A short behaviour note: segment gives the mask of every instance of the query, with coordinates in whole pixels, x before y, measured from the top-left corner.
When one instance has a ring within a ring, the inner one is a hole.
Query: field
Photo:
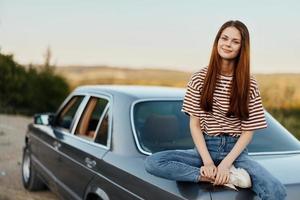
[[[56,70],[57,73],[63,75],[67,80],[72,89],[73,88],[79,85],[92,84],[112,84],[149,85],[159,85],[180,87],[184,87],[190,75],[189,73],[179,71],[150,69],[133,69],[110,67],[57,67]]]
[[[78,67],[75,66],[71,67],[57,67],[55,72],[62,75],[65,77],[72,89],[80,85],[93,84],[119,84],[142,85],[156,85],[178,87],[185,87],[191,75],[191,73],[181,71],[154,69],[134,69],[111,67],[102,66],[96,67]],[[300,84],[299,86],[300,78],[300,74],[255,74],[255,76],[258,81],[264,107],[290,131],[300,140]]]

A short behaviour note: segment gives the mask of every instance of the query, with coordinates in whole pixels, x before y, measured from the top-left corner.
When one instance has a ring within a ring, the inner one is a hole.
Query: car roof
[[[128,85],[84,85],[86,86],[81,86],[75,89],[75,92],[95,93],[99,93],[104,92],[114,95],[122,95],[129,96],[137,98],[179,98],[184,96],[185,92],[185,88],[174,87],[158,86]]]

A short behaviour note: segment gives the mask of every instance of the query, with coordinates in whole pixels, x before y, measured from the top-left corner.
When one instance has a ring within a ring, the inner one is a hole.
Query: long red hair
[[[230,98],[230,105],[226,117],[237,117],[242,120],[249,119],[249,111],[248,107],[249,103],[250,83],[250,39],[248,30],[246,26],[241,22],[236,20],[237,21],[229,21],[223,24],[219,30],[214,41],[213,47],[207,72],[204,82],[202,90],[201,100],[200,107],[204,110],[208,112],[212,112],[213,97],[213,93],[216,86],[216,82],[218,74],[220,74],[221,64],[221,58],[218,52],[217,47],[218,41],[224,29],[228,27],[234,27],[238,29],[241,35],[241,46],[240,51],[235,60],[235,66],[233,72],[233,77]]]

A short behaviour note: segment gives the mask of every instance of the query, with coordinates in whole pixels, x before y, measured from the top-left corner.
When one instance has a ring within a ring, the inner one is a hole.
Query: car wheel
[[[36,171],[32,165],[32,163],[30,153],[28,149],[26,148],[25,148],[23,153],[22,168],[22,178],[23,186],[27,189],[31,191],[41,190],[46,188],[44,183],[42,182],[38,176]]]

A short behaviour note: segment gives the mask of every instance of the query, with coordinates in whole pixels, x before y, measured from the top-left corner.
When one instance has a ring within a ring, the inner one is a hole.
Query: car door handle
[[[85,160],[86,165],[88,168],[92,168],[96,166],[96,161],[88,157],[86,157]]]
[[[53,147],[57,150],[61,147],[61,145],[58,141],[54,141],[53,143]]]

